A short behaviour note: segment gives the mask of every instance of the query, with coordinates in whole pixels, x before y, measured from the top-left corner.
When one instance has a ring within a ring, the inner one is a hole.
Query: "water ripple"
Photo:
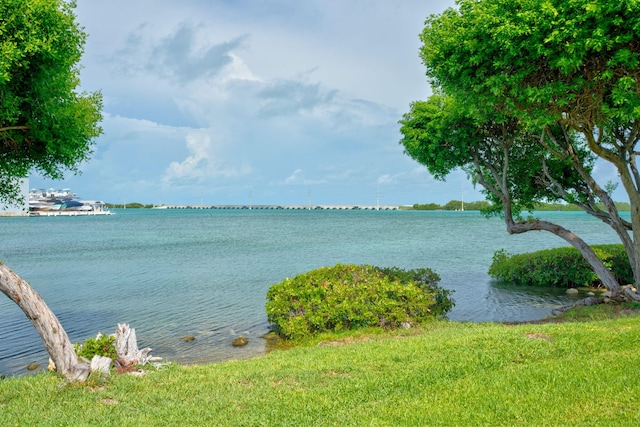
[[[473,212],[333,211],[250,211],[126,210],[109,217],[31,218],[2,218],[0,259],[33,285],[60,319],[72,342],[81,342],[99,332],[113,333],[118,323],[128,323],[136,329],[140,345],[152,347],[155,355],[184,363],[210,362],[264,354],[265,342],[259,337],[269,330],[264,309],[266,292],[271,284],[318,267],[339,263],[355,263],[406,268],[430,267],[442,276],[441,285],[455,292],[456,306],[449,316],[454,320],[489,321],[529,320],[547,315],[554,307],[567,301],[567,297],[552,291],[502,287],[492,282],[486,273],[494,251],[504,248],[514,253],[565,245],[552,235],[509,236],[498,219],[488,220]],[[23,373],[28,362],[46,364],[47,357],[36,331],[17,306],[7,299],[0,301],[0,374]],[[616,237],[586,215],[557,213],[555,218],[579,234],[586,234],[589,242],[602,243],[616,242]],[[247,335],[250,344],[241,348],[231,347],[231,340],[239,335]],[[194,342],[181,341],[187,335],[195,336]]]

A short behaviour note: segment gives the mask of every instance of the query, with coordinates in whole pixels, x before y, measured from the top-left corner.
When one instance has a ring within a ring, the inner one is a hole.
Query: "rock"
[[[605,298],[611,298],[613,294],[611,291],[607,291],[605,292],[604,292],[602,296]]]
[[[232,345],[236,347],[240,347],[245,345],[248,343],[248,339],[243,336],[240,336],[232,341]]]
[[[574,295],[578,294],[579,292],[578,290],[574,288],[569,288],[571,289],[567,289],[566,292],[567,294]]]
[[[181,341],[186,342],[190,342],[195,340],[195,337],[190,335],[191,336],[188,336],[181,338]]]
[[[591,291],[590,291],[586,294],[589,296],[595,296],[595,293]]]

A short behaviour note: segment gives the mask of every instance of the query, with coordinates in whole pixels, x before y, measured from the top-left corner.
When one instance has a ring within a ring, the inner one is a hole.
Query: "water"
[[[268,331],[264,306],[269,285],[321,266],[350,263],[409,268],[429,267],[441,276],[440,286],[454,290],[456,305],[448,318],[463,321],[514,321],[538,319],[548,315],[552,309],[571,301],[562,291],[497,285],[486,273],[494,251],[504,248],[514,253],[567,245],[549,233],[535,232],[509,237],[500,219],[485,219],[477,212],[371,211],[197,210],[126,210],[104,217],[0,218],[0,259],[34,287],[60,319],[72,342],[81,342],[99,332],[114,333],[117,324],[126,322],[136,329],[140,346],[153,347],[153,354],[178,363],[199,363],[251,357],[265,352],[265,342],[259,337]],[[46,366],[48,357],[36,332],[20,309],[9,298],[0,297],[0,374],[22,374],[29,362]],[[602,224],[582,213],[557,212],[541,214],[568,227],[591,243],[617,243],[615,234]],[[229,342],[241,334],[249,338],[248,346],[233,348]],[[197,338],[191,342],[180,341],[190,334]]]

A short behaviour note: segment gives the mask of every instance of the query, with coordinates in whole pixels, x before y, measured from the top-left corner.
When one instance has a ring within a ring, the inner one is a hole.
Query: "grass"
[[[293,425],[361,426],[468,425],[596,425],[617,426],[640,425],[640,408],[637,404],[640,387],[637,352],[640,347],[640,315],[601,319],[602,313],[595,313],[599,320],[510,325],[490,323],[433,322],[418,330],[339,337],[323,345],[303,346],[253,359],[198,366],[167,365],[142,376],[114,375],[104,383],[98,378],[84,384],[64,384],[61,378],[51,374],[12,378],[0,381],[0,425],[92,425],[111,426],[182,425],[261,426]]]

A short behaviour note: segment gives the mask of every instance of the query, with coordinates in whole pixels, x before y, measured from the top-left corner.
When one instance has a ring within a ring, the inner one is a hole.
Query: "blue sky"
[[[393,205],[434,202],[442,204],[454,199],[479,200],[483,198],[462,172],[453,173],[445,182],[435,181],[424,168],[402,153],[398,122],[413,100],[426,99],[431,93],[418,55],[419,35],[428,16],[454,6],[454,0],[126,0],[79,0],[76,11],[79,23],[89,35],[82,63],[82,90],[101,91],[104,98],[104,134],[97,139],[92,159],[81,166],[82,174],[56,182],[31,175],[30,188],[70,188],[80,196],[114,203],[131,202],[175,204],[276,204],[303,205],[370,204]]]

